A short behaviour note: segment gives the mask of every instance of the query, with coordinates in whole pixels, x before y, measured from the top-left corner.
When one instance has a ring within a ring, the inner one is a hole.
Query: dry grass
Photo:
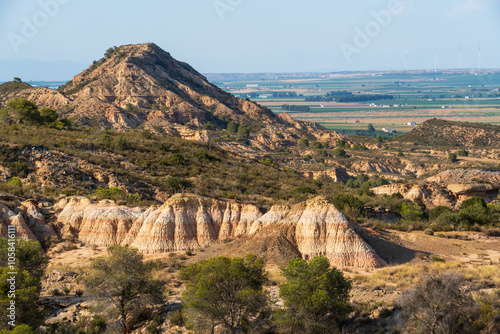
[[[268,285],[278,285],[278,286],[284,283],[286,283],[286,279],[281,273],[278,268],[272,268],[274,269],[269,269],[267,270],[268,278]]]
[[[500,271],[497,265],[492,265],[470,266],[457,262],[435,262],[431,264],[409,264],[384,268],[376,271],[370,274],[359,274],[351,276],[355,285],[369,289],[385,289],[404,290],[413,287],[420,281],[422,274],[429,272],[442,273],[448,271],[455,271],[463,275],[466,281],[470,283],[472,287],[478,289],[485,288],[500,287]]]

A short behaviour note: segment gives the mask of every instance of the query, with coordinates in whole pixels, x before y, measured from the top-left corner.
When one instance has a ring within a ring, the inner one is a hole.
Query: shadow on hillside
[[[417,257],[417,252],[419,256],[430,255],[430,253],[413,250],[405,247],[390,239],[390,233],[384,230],[377,230],[376,235],[361,227],[355,226],[358,233],[363,239],[366,242],[371,246],[380,257],[390,265],[404,264],[411,261]]]

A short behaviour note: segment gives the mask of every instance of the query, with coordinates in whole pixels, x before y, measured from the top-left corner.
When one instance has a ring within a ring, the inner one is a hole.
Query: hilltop
[[[35,88],[20,82],[15,88],[12,81],[0,86],[0,108],[15,97],[22,97],[34,102],[40,107],[47,107],[56,109],[60,116],[69,119],[79,126],[87,127],[110,128],[123,132],[133,129],[147,129],[154,133],[167,135],[205,142],[218,138],[220,147],[240,153],[248,153],[248,147],[256,147],[260,150],[269,151],[296,144],[303,136],[332,144],[343,136],[314,123],[293,120],[288,114],[276,115],[269,109],[248,100],[238,98],[224,91],[211,83],[201,74],[186,63],[177,60],[153,43],[111,47],[102,59],[95,61],[92,65],[56,91],[43,88]],[[217,131],[227,129],[231,122],[237,138],[221,138]],[[236,139],[242,139],[238,143],[234,143]]]
[[[488,124],[450,121],[435,118],[424,122],[410,132],[398,138],[398,141],[407,142],[414,142],[426,145],[435,146],[480,147],[500,146],[500,126]]]

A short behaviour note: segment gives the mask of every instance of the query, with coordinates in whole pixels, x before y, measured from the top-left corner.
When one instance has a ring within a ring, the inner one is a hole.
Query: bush
[[[476,207],[479,209],[487,209],[487,206],[483,198],[479,197],[472,197],[468,199],[464,201],[463,201],[460,207],[460,210],[468,209],[469,208]]]
[[[168,177],[165,181],[166,184],[169,189],[173,191],[177,191],[187,186],[187,182],[180,178],[176,177]]]
[[[415,203],[405,202],[403,203],[402,204],[400,214],[403,220],[407,222],[412,221],[422,221],[424,212],[420,205],[419,205]]]
[[[100,187],[94,191],[94,194],[100,199],[107,199],[117,201],[126,199],[125,198],[125,192],[121,189],[116,187],[104,188]]]
[[[457,159],[457,155],[454,153],[450,153],[448,156],[448,161],[452,162],[453,163],[457,162],[458,161]]]
[[[316,141],[312,141],[309,146],[312,148],[319,149],[323,148],[323,144],[320,142]]]
[[[170,164],[175,165],[182,165],[185,159],[183,154],[181,153],[174,153],[168,160]]]
[[[332,199],[332,204],[340,211],[350,220],[355,220],[359,217],[365,215],[366,212],[364,206],[364,202],[354,196],[350,194],[339,194]]]
[[[227,127],[227,131],[231,133],[237,133],[240,126],[239,124],[233,121],[230,121]]]
[[[463,287],[465,282],[462,277],[454,273],[446,273],[439,276],[433,273],[424,275],[415,289],[404,292],[398,300],[397,303],[402,310],[401,315],[405,321],[403,323],[407,333],[472,333],[472,323],[478,315],[478,308],[468,289]]]
[[[244,126],[239,126],[237,134],[237,137],[240,139],[248,139],[250,133],[250,129]]]
[[[303,148],[308,147],[309,147],[309,141],[305,138],[303,138],[298,141],[298,146]]]
[[[171,324],[176,326],[180,326],[180,327],[184,326],[184,321],[182,313],[180,310],[176,310],[178,311],[173,312],[169,319]]]
[[[437,219],[442,215],[446,213],[452,213],[452,212],[448,207],[442,206],[438,206],[429,211],[429,220],[432,221]]]
[[[9,180],[8,184],[16,187],[22,188],[23,186],[22,181],[17,177],[13,177]]]
[[[339,147],[335,149],[333,153],[334,156],[339,158],[340,157],[345,157],[347,156],[346,152],[343,148]]]
[[[316,190],[313,189],[309,187],[305,186],[300,186],[302,187],[298,187],[294,190],[296,193],[303,194],[315,194],[317,193]]]
[[[213,122],[208,121],[207,123],[203,125],[202,129],[205,130],[215,131],[217,129],[215,125],[215,124],[211,123]]]

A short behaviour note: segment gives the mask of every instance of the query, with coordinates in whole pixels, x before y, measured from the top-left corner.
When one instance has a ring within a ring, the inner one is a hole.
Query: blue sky
[[[482,54],[481,67],[486,68],[500,68],[500,0],[404,0],[365,0],[343,1],[321,0],[172,0],[155,1],[51,0],[0,1],[0,60],[74,61],[83,68],[100,58],[109,46],[134,43],[154,42],[180,60],[186,61],[202,73],[233,72],[287,72],[402,69],[405,50],[408,50],[408,69],[423,69],[434,68],[435,51],[437,47],[439,68],[458,68],[459,48],[462,47],[462,67],[478,67],[478,47]],[[32,23],[36,31],[25,28]],[[376,20],[377,14],[381,23]]]

